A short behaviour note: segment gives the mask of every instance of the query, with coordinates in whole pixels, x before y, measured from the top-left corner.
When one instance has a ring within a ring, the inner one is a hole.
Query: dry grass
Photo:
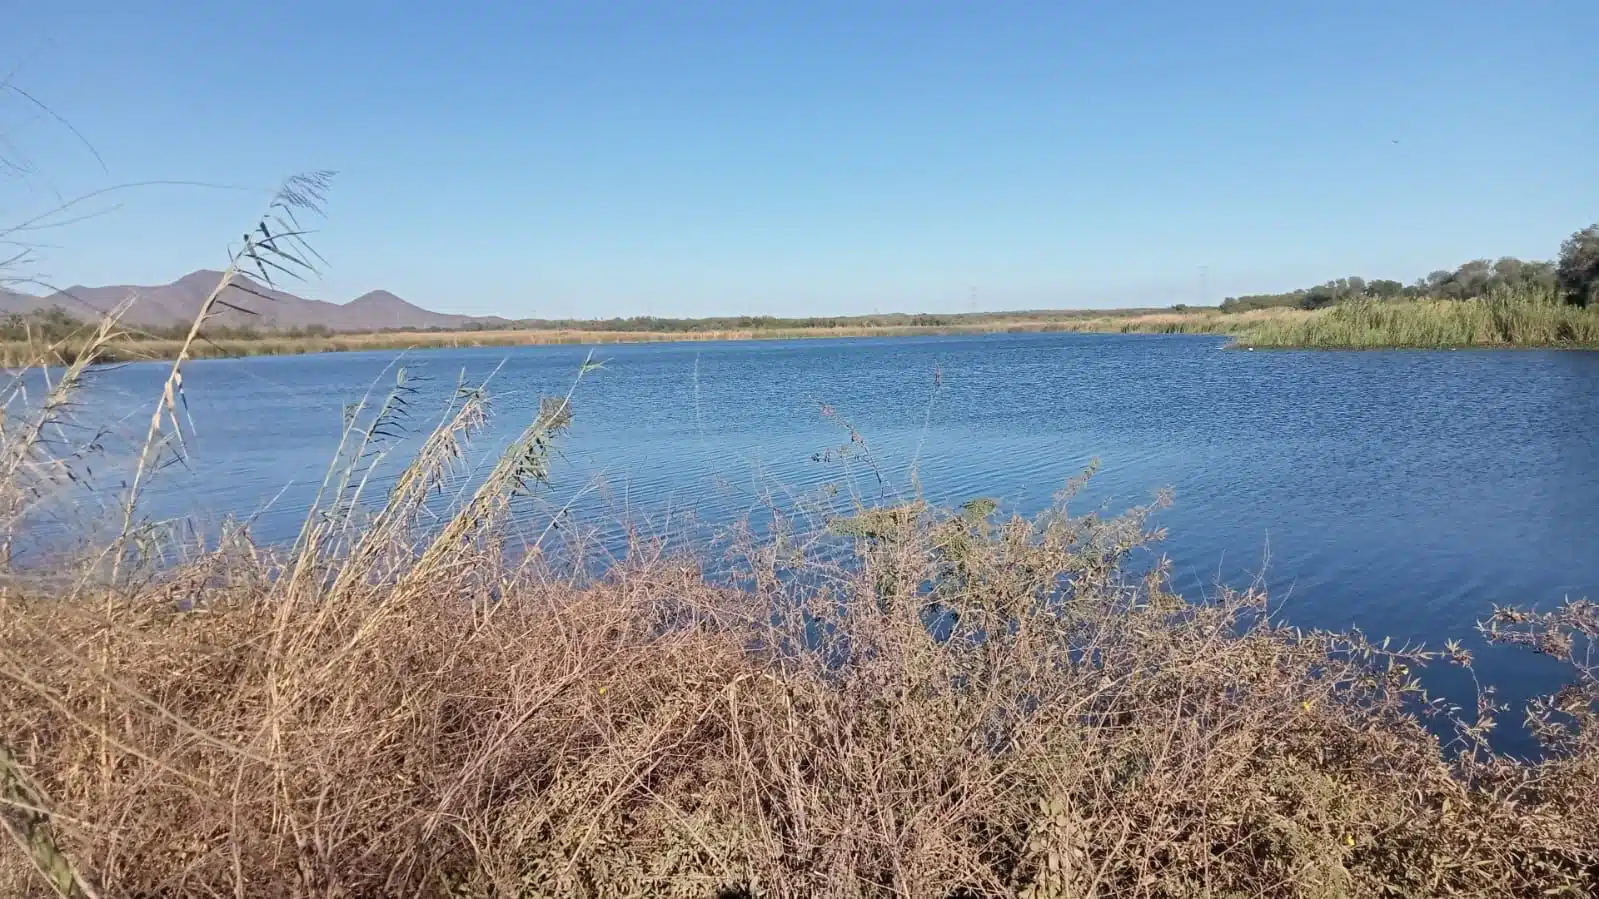
[[[1273,896],[1590,895],[1599,876],[1599,689],[1592,666],[1575,669],[1573,687],[1539,711],[1547,756],[1523,763],[1487,751],[1490,705],[1446,747],[1415,716],[1426,708],[1410,670],[1431,661],[1470,664],[1464,651],[1389,650],[1352,635],[1295,632],[1267,621],[1258,592],[1191,604],[1169,592],[1160,573],[1130,579],[1123,562],[1152,538],[1142,509],[1118,518],[1070,515],[1066,501],[1036,520],[999,517],[988,503],[947,514],[916,503],[858,511],[830,528],[854,553],[829,563],[786,538],[739,541],[733,574],[707,581],[697,560],[641,550],[594,580],[553,565],[507,559],[500,544],[509,496],[538,487],[550,446],[572,415],[570,397],[552,398],[476,493],[440,523],[422,505],[484,420],[483,394],[466,390],[376,511],[346,501],[358,471],[330,472],[330,489],[295,546],[273,551],[234,533],[216,550],[174,569],[45,583],[14,572],[0,594],[0,743],[9,745],[2,819],[27,850],[0,854],[0,886],[10,894],[155,895],[716,896]],[[1580,661],[1599,624],[1594,606],[1574,603],[1552,619],[1504,613],[1493,623],[1543,652]],[[369,458],[391,407],[383,401],[346,438],[349,459]]]
[[[931,326],[868,326],[689,331],[645,331],[544,329],[358,333],[319,337],[292,337],[268,335],[250,339],[228,338],[199,340],[189,347],[191,358],[237,357],[401,349],[485,346],[592,345],[631,343],[772,340],[1059,332],[1104,333],[1235,333],[1260,316],[1207,313],[1108,313],[1101,315],[1067,318],[999,319],[971,324]],[[175,358],[184,341],[128,337],[105,348],[101,355],[106,362]],[[0,342],[0,366],[14,367],[28,364],[38,356],[38,347],[26,342]],[[58,349],[61,357],[70,360],[78,357],[86,341],[74,341]]]

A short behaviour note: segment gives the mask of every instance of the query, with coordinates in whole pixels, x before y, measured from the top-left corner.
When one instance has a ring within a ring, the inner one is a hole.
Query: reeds
[[[1568,305],[1551,293],[1530,291],[1469,300],[1391,301],[1366,300],[1347,302],[1323,310],[1267,319],[1239,333],[1239,344],[1256,347],[1363,348],[1569,347],[1599,347],[1599,310]]]

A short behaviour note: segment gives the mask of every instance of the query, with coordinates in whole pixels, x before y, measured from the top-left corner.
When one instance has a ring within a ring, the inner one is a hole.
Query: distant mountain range
[[[345,332],[409,329],[488,327],[507,325],[508,321],[498,317],[476,317],[428,311],[384,290],[371,291],[343,304],[302,298],[241,276],[220,298],[224,303],[249,312],[221,308],[214,322],[227,326],[277,330],[318,326]],[[200,269],[169,284],[156,286],[123,285],[95,287],[74,286],[42,297],[0,289],[0,316],[59,308],[77,319],[94,320],[134,296],[134,301],[122,320],[134,327],[165,327],[190,324],[222,273]]]

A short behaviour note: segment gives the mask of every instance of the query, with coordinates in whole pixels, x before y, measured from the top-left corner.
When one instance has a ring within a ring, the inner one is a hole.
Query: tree
[[[1405,286],[1398,281],[1387,279],[1376,279],[1366,284],[1366,294],[1379,299],[1394,299],[1404,294]]]
[[[1305,294],[1301,306],[1307,309],[1318,309],[1333,305],[1338,300],[1337,287],[1337,282],[1328,282],[1309,289]]]
[[[1493,273],[1493,263],[1487,259],[1476,259],[1463,264],[1458,267],[1453,277],[1455,281],[1461,285],[1462,292],[1467,296],[1479,296],[1484,293]]]
[[[1493,278],[1508,286],[1519,286],[1523,281],[1525,273],[1526,264],[1520,260],[1513,257],[1502,257],[1493,264]]]
[[[1574,234],[1562,244],[1556,275],[1558,287],[1568,303],[1581,306],[1599,306],[1599,222]]]
[[[1522,271],[1523,284],[1539,288],[1552,293],[1557,290],[1556,263],[1551,261],[1536,261],[1524,263]]]

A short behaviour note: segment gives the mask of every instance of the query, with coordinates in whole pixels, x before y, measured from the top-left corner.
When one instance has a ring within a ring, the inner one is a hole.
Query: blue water
[[[597,351],[606,367],[586,377],[575,393],[576,420],[544,500],[523,510],[527,530],[540,533],[552,507],[571,505],[574,517],[613,537],[621,519],[690,538],[771,508],[804,510],[815,497],[865,495],[909,490],[913,477],[936,502],[995,496],[1010,511],[1035,512],[1093,458],[1103,467],[1078,506],[1121,510],[1170,487],[1176,502],[1158,516],[1179,588],[1193,594],[1263,576],[1282,618],[1305,626],[1346,627],[1434,644],[1466,636],[1495,603],[1549,603],[1599,592],[1599,354],[1575,352],[1239,352],[1210,337],[1054,334],[614,346]],[[338,442],[342,407],[393,382],[395,353],[363,353],[195,362],[188,367],[189,465],[163,470],[150,499],[153,514],[186,514],[210,523],[250,514],[258,538],[291,538]],[[566,391],[588,350],[574,346],[423,351],[401,361],[421,390],[412,399],[412,432],[427,431],[462,372],[473,382],[493,373],[494,423],[476,444],[474,459],[488,459],[529,421],[540,395]],[[121,429],[142,436],[164,367],[136,364],[96,374],[95,406],[117,411]],[[1559,667],[1517,651],[1485,654],[1483,667],[1513,700],[1553,684]],[[837,419],[851,421],[872,457],[836,458],[849,437]]]

